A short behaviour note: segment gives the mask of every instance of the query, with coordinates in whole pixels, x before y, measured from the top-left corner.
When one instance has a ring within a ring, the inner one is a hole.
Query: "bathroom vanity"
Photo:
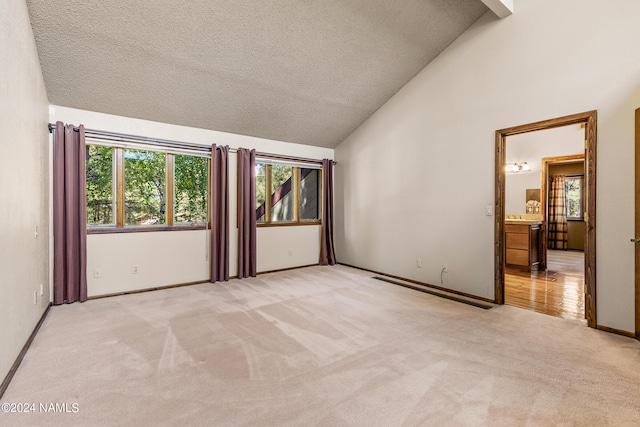
[[[533,269],[537,269],[540,264],[541,250],[540,246],[541,240],[541,231],[542,221],[518,219],[506,219],[505,225],[506,268],[521,270],[529,272]]]

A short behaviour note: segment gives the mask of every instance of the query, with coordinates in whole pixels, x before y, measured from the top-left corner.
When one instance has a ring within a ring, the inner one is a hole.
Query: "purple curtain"
[[[229,280],[229,212],[228,201],[229,197],[228,174],[228,160],[229,146],[216,147],[213,143],[211,151],[211,162],[210,201],[211,212],[210,216],[211,226],[211,233],[210,282],[223,281]]]
[[[238,194],[237,198],[238,228],[238,278],[251,277],[255,277],[257,272],[256,253],[256,210],[255,206],[256,200],[255,179],[255,150],[239,148],[237,153],[238,161],[238,169],[237,184]]]
[[[85,137],[83,124],[76,130],[73,125],[66,125],[57,121],[53,136],[53,226],[54,230],[53,303],[57,304],[85,301],[87,297],[86,262],[86,204]]]
[[[565,191],[565,176],[561,175],[551,177],[551,186],[548,203],[549,208],[548,213],[548,249],[568,249],[568,230],[566,214]]]
[[[322,175],[323,179],[322,186],[322,216],[321,237],[320,260],[320,265],[335,265],[336,261],[334,248],[333,233],[333,161],[328,159],[323,159]]]

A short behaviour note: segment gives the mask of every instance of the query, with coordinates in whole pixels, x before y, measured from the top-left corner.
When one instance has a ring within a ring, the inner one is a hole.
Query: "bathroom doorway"
[[[560,317],[586,321],[590,327],[596,327],[595,296],[595,170],[596,112],[594,111],[496,131],[496,136],[495,303],[504,303]],[[558,212],[566,213],[565,223],[561,221]]]
[[[534,163],[527,174],[506,172],[506,224],[516,224],[522,228],[530,221],[515,221],[509,219],[525,211],[525,195],[522,181],[529,182],[528,186],[540,185],[540,190],[527,190],[526,195],[541,193],[533,200],[526,196],[526,211],[539,214],[524,216],[533,219],[529,223],[540,224],[540,237],[537,241],[540,263],[531,270],[509,264],[510,243],[507,239],[507,264],[505,270],[505,304],[514,306],[558,317],[585,322],[584,287],[584,249],[585,233],[584,208],[584,133],[582,125],[570,125],[563,127],[523,134],[507,138],[506,149],[506,159],[521,155],[523,146],[527,148],[528,159]],[[552,153],[581,153],[550,157],[542,157]]]

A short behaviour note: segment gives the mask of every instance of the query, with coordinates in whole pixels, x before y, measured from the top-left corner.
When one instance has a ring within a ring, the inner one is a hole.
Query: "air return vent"
[[[493,308],[493,306],[476,301],[471,300],[457,297],[452,295],[447,294],[435,291],[419,285],[415,285],[394,280],[386,277],[378,276],[373,276],[372,278],[418,291],[436,296],[450,300],[462,303],[476,307],[486,310]]]

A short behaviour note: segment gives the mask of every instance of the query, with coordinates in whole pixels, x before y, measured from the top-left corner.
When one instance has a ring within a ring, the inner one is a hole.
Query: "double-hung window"
[[[255,169],[256,191],[256,214],[258,226],[273,225],[303,225],[320,223],[321,183],[321,165],[314,163],[309,164],[271,159],[258,159],[256,163]]]

